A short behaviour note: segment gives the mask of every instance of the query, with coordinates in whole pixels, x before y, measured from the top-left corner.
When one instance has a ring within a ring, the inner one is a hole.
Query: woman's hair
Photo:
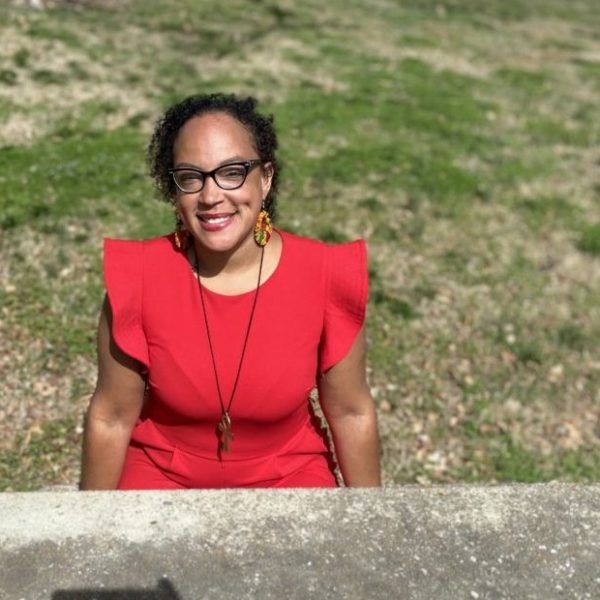
[[[172,178],[168,171],[173,167],[173,146],[179,131],[189,119],[208,113],[226,113],[242,124],[249,132],[259,157],[262,161],[272,163],[273,175],[270,190],[265,200],[265,205],[272,219],[275,215],[276,201],[280,166],[275,154],[278,144],[272,115],[262,115],[256,110],[257,100],[252,97],[239,97],[233,94],[216,93],[191,96],[170,107],[157,122],[147,150],[150,173],[163,200],[173,203],[177,191]]]

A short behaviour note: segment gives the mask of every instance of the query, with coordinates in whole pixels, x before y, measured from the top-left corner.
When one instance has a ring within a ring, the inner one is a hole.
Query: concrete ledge
[[[500,486],[397,487],[380,490],[226,490],[158,492],[49,492],[0,494],[0,599],[107,600],[247,598],[386,598],[444,599],[531,598],[600,598],[600,485],[539,484]]]

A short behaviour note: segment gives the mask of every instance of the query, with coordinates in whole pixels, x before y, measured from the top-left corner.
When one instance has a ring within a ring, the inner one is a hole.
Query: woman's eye
[[[244,169],[240,167],[228,167],[230,168],[223,169],[218,172],[218,176],[221,178],[230,179],[238,179],[244,176]]]
[[[199,174],[192,172],[181,172],[179,176],[180,180],[186,182],[201,179],[201,177]]]

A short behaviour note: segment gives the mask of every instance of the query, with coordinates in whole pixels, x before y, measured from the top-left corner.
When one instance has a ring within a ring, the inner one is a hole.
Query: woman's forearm
[[[372,487],[381,485],[380,462],[379,457],[380,453],[376,414],[374,408],[363,414],[350,414],[339,416],[329,421],[334,443],[337,458],[346,486],[355,487]]]
[[[131,433],[131,429],[118,422],[111,423],[95,418],[88,413],[84,435],[82,457],[81,476],[79,490],[114,490],[118,486]]]

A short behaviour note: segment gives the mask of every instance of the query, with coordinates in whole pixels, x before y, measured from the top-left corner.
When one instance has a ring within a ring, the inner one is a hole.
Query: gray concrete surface
[[[398,487],[379,490],[246,490],[150,492],[53,492],[0,494],[0,599],[113,600],[189,600],[241,598],[465,599],[600,598],[600,485],[541,484],[537,485],[483,486]]]

